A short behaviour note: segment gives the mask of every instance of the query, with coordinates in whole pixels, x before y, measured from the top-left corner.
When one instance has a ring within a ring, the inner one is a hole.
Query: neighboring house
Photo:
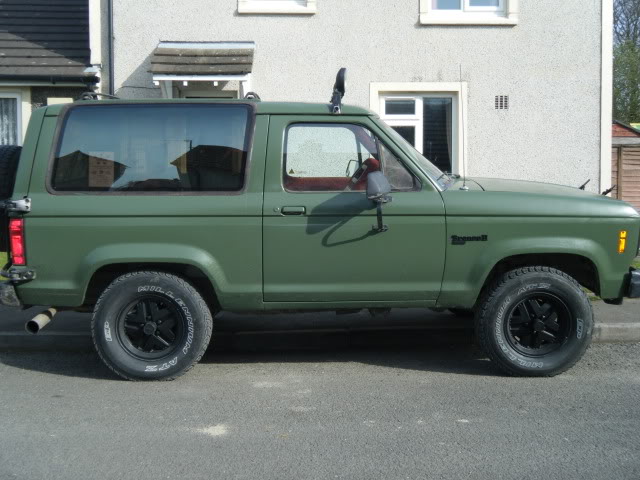
[[[89,0],[1,0],[0,5],[0,145],[21,144],[24,137],[32,109],[51,104],[71,101],[87,90],[91,90],[98,81],[95,69],[90,68],[89,30]]]
[[[366,2],[337,0],[185,0],[177,3],[158,0],[103,0],[103,13],[112,9],[112,15],[95,23],[108,27],[109,61],[113,92],[124,98],[187,97],[241,97],[250,90],[258,93],[263,101],[276,100],[328,102],[336,73],[340,67],[348,67],[347,103],[371,108],[440,168],[469,175],[507,177],[579,185],[591,178],[587,190],[598,191],[611,187],[612,49],[613,0],[592,1],[576,0],[371,0]]]
[[[620,122],[614,121],[612,129],[613,142],[612,159],[612,181],[616,186],[612,195],[633,205],[635,208],[640,210],[640,131],[632,126]]]

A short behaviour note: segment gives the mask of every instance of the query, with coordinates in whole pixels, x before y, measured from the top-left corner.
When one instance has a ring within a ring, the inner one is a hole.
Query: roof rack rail
[[[119,99],[119,97],[112,95],[101,93],[89,91],[85,92],[83,92],[79,98],[79,100],[99,100],[99,97],[103,97],[113,99]]]

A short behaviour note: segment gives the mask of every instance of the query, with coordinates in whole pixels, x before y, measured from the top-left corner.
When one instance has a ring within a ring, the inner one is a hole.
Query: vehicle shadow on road
[[[399,331],[389,330],[361,331],[356,332],[340,331],[331,332],[310,330],[291,332],[250,332],[234,333],[222,332],[216,335],[215,341],[205,354],[200,363],[204,365],[224,364],[305,363],[356,363],[394,369],[469,375],[492,376],[500,374],[477,347],[468,333],[450,334],[437,334],[412,330]],[[118,380],[102,363],[95,352],[88,345],[87,348],[75,351],[13,352],[0,352],[0,363],[12,367],[46,374],[93,379]]]

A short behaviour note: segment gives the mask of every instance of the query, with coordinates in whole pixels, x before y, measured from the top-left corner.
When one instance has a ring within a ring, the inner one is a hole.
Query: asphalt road
[[[419,348],[409,336],[390,343],[364,338],[355,346],[301,350],[282,347],[275,338],[264,333],[258,347],[233,345],[209,351],[201,363],[185,376],[170,383],[134,383],[116,380],[92,353],[0,353],[0,479],[52,479],[330,479],[455,479],[640,479],[640,344],[594,345],[576,368],[554,379],[520,379],[501,376],[466,339],[445,338]]]

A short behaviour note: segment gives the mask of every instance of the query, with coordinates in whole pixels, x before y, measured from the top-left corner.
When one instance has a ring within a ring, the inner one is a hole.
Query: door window
[[[287,128],[285,138],[283,184],[287,191],[366,191],[366,176],[372,171],[382,171],[388,179],[394,191],[409,191],[419,189],[420,183],[388,148],[373,134],[367,129],[361,126],[348,124],[339,124],[302,123],[291,125]],[[357,181],[353,175],[360,169],[364,169],[364,173]]]

